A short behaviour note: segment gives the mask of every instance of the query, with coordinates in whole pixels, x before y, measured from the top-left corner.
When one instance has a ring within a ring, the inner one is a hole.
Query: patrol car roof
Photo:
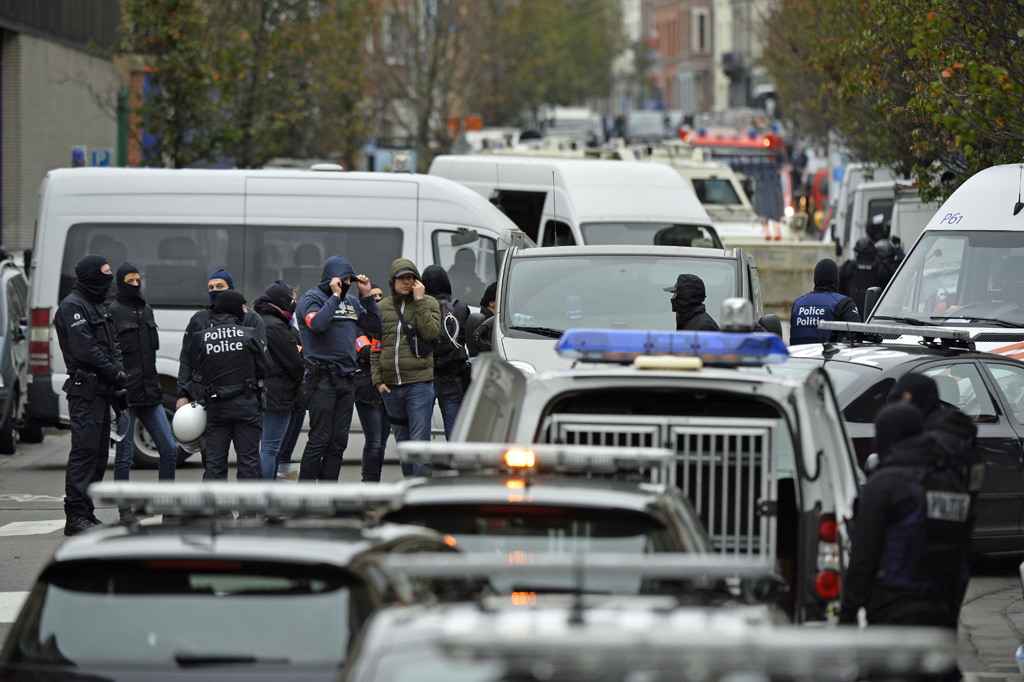
[[[95,559],[193,558],[224,558],[310,564],[329,564],[341,567],[348,566],[359,554],[403,537],[438,537],[431,530],[394,524],[364,530],[359,522],[341,523],[330,527],[301,529],[260,525],[244,527],[224,526],[213,533],[207,524],[183,526],[173,525],[145,525],[133,530],[122,527],[99,528],[78,535],[62,544],[54,554],[54,562]]]
[[[723,258],[736,258],[736,251],[694,247],[624,245],[584,245],[578,246],[544,247],[521,249],[515,253],[515,258],[549,257],[553,256],[564,257],[578,256],[582,257],[591,256],[615,256],[624,255],[631,256],[676,257]]]
[[[924,361],[930,359],[954,358],[959,359],[1013,359],[998,354],[983,352],[969,352],[962,350],[938,347],[930,347],[919,344],[861,343],[853,345],[840,343],[834,344],[835,352],[828,355],[827,362],[852,363],[883,370],[887,370],[914,360]],[[789,358],[782,363],[784,365],[795,361],[806,360],[826,361],[823,347],[819,344],[791,347]]]

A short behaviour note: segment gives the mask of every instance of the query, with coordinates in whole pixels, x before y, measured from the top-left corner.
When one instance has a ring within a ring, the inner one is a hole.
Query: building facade
[[[663,91],[665,108],[681,110],[688,115],[710,110],[713,104],[714,52],[713,0],[649,0],[648,10],[652,36],[656,39],[657,58],[652,75],[656,84]]]

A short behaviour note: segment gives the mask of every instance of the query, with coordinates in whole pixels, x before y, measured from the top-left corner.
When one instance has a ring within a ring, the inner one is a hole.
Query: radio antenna
[[[1024,202],[1021,201],[1021,188],[1022,178],[1024,178],[1024,163],[1020,164],[1019,179],[1019,183],[1018,200],[1014,207],[1013,214],[1015,216],[1019,214],[1024,207]]]
[[[554,222],[557,223],[556,193],[555,190],[555,172],[556,171],[552,170],[552,196],[553,214]],[[557,224],[552,228],[557,230]]]

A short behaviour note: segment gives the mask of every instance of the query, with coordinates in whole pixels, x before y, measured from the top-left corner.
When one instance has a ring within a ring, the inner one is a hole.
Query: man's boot
[[[77,514],[68,514],[64,532],[64,536],[73,536],[78,534],[93,527],[88,518]]]
[[[381,478],[381,474],[362,473],[362,483],[379,483]]]

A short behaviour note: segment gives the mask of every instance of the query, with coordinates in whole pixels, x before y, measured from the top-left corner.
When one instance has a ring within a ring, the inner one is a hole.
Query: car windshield
[[[716,248],[715,238],[707,227],[698,225],[646,222],[591,222],[581,224],[584,243],[588,245],[647,245]]]
[[[504,300],[500,310],[503,333],[521,338],[533,338],[537,335],[527,330],[532,327],[560,330],[575,328],[654,330],[675,330],[675,316],[671,308],[671,295],[662,289],[674,284],[679,274],[695,274],[703,280],[707,294],[704,307],[711,316],[717,318],[724,299],[735,296],[738,284],[737,260],[724,258],[666,257],[639,255],[595,256],[562,256],[551,257],[521,257],[513,259],[503,287]]]
[[[871,320],[884,322],[886,318],[912,318],[934,324],[944,324],[951,319],[955,325],[1004,326],[1024,326],[1024,232],[966,231],[927,231],[910,253],[875,309]]]
[[[248,666],[264,664],[324,665],[335,667],[344,661],[354,626],[370,615],[364,589],[353,575],[337,569],[282,564],[210,560],[152,560],[148,561],[95,561],[58,563],[43,574],[26,607],[30,615],[21,632],[11,634],[19,644],[13,662],[76,666],[117,664],[150,667],[182,667],[235,663]]]
[[[662,114],[658,112],[651,112],[649,113],[634,113],[629,115],[627,119],[627,134],[631,136],[641,135],[648,136],[660,136],[664,134],[664,119]]]
[[[719,205],[734,205],[739,206],[743,203],[729,179],[703,178],[696,178],[692,180],[696,195],[702,204]]]

